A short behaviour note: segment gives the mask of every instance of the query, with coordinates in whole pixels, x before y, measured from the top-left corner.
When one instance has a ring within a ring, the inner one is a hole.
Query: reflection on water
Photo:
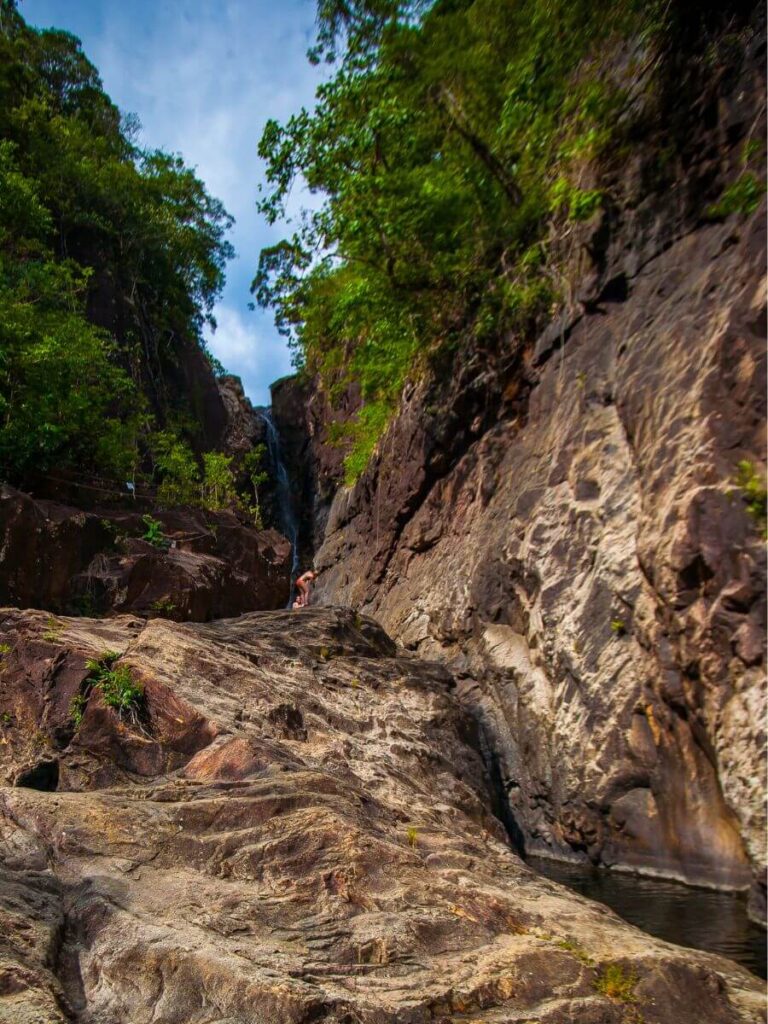
[[[597,869],[590,866],[569,864],[531,856],[526,860],[531,868],[541,874],[609,907],[627,921],[652,935],[677,944],[727,956],[761,977],[766,978],[766,932],[747,917],[746,896],[689,887],[679,883]]]

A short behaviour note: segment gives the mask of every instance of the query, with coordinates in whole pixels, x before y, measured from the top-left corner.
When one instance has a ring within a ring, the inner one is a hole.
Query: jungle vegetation
[[[37,31],[25,23],[12,0],[0,0],[0,477],[16,484],[52,470],[71,469],[122,481],[143,478],[171,492],[190,483],[184,496],[219,507],[229,496],[229,468],[215,452],[204,462],[192,455],[201,445],[185,394],[172,380],[190,347],[205,350],[203,332],[224,282],[224,267],[233,250],[225,237],[232,219],[179,157],[139,146],[137,119],[122,115],[106,95],[96,69],[85,56],[77,39],[64,31]]]
[[[671,81],[675,54],[705,29],[712,5],[703,4],[692,26],[687,5],[663,0],[319,0],[319,35],[309,60],[327,63],[328,73],[311,110],[301,109],[284,123],[268,122],[259,147],[268,175],[258,206],[270,222],[284,223],[288,194],[302,180],[319,198],[277,244],[263,250],[252,290],[259,305],[274,308],[276,323],[292,344],[297,367],[320,379],[333,402],[353,382],[359,385],[363,404],[356,418],[339,426],[338,441],[346,444],[348,481],[359,475],[399,402],[405,380],[416,378],[442,354],[485,336],[527,332],[549,316],[568,289],[562,273],[562,242],[574,224],[597,216],[609,200],[597,169],[608,162],[619,167],[633,146],[633,120],[638,93],[650,94],[665,71]]]

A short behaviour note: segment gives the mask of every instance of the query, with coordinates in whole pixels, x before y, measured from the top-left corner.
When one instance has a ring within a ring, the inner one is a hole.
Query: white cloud
[[[217,330],[207,337],[208,347],[229,372],[241,377],[247,393],[255,405],[269,405],[269,383],[291,372],[290,357],[284,342],[264,316],[246,311],[242,312],[222,304],[216,312]]]

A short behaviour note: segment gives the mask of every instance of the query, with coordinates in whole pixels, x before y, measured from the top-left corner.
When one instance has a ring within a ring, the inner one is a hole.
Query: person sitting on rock
[[[311,586],[314,581],[317,577],[317,573],[313,570],[309,570],[297,578],[295,585],[297,592],[296,600],[294,601],[293,608],[295,609],[309,606],[310,602]]]

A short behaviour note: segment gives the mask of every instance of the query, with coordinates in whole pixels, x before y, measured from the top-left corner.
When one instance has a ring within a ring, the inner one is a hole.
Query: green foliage
[[[237,500],[237,495],[233,473],[231,467],[234,458],[218,452],[208,452],[203,455],[202,505],[209,511],[219,511],[232,506]]]
[[[612,632],[618,636],[624,635],[627,631],[626,622],[620,618],[613,618],[610,624]]]
[[[77,729],[82,722],[87,704],[87,696],[81,693],[74,696],[70,703],[70,715]]]
[[[744,215],[752,213],[756,210],[766,189],[765,182],[750,172],[745,172],[724,190],[720,199],[715,203],[708,206],[705,212],[708,218],[714,220],[723,219],[732,214],[736,213]]]
[[[594,216],[606,198],[590,177],[589,168],[615,141],[627,100],[603,58],[606,48],[618,49],[623,38],[659,30],[661,3],[599,0],[462,0],[445,4],[409,0],[319,0],[319,40],[310,57],[334,63],[334,74],[318,89],[315,109],[298,111],[283,124],[268,121],[258,151],[267,163],[267,185],[258,206],[271,224],[283,219],[293,184],[300,176],[321,199],[280,242],[263,250],[252,288],[257,303],[274,308],[277,326],[289,339],[297,366],[320,376],[333,402],[354,381],[359,385],[364,406],[356,419],[339,427],[335,440],[347,448],[347,481],[361,473],[399,403],[404,383],[469,336],[490,340],[509,330],[525,334],[550,311],[557,294],[550,253],[553,222],[559,227]],[[643,61],[642,46],[629,63]]]
[[[567,217],[574,221],[584,221],[592,217],[600,207],[604,198],[603,191],[595,189],[584,189],[574,186],[565,178],[560,177],[553,185],[550,194],[550,209],[554,212],[564,212]]]
[[[609,998],[625,1003],[631,1003],[636,1002],[635,990],[638,980],[637,976],[633,971],[625,969],[621,964],[609,963],[602,967],[595,982],[596,991]]]
[[[0,657],[4,657],[10,653],[11,649],[10,645],[6,643],[0,643]]]
[[[265,444],[261,443],[256,445],[244,455],[243,468],[249,479],[253,489],[255,504],[259,506],[259,488],[269,480],[269,474],[265,467],[265,461],[267,449]]]
[[[568,938],[554,940],[554,945],[560,949],[572,953],[574,957],[586,966],[590,967],[594,965],[594,961],[578,943]]]
[[[152,611],[156,613],[162,617],[171,615],[176,609],[176,604],[169,598],[162,598],[152,602],[150,607]]]
[[[51,615],[46,620],[46,628],[42,635],[42,639],[48,642],[56,642],[59,640],[63,626],[55,617]]]
[[[345,480],[348,485],[352,484],[364,470],[377,443],[394,412],[394,405],[382,400],[370,402],[361,408],[354,419],[344,426],[344,431],[351,441],[351,446],[344,460]]]
[[[408,826],[406,833],[408,844],[411,848],[415,848],[418,842],[418,829],[414,826]]]
[[[167,419],[171,412],[165,383],[186,347],[203,344],[202,332],[224,281],[223,267],[232,250],[224,235],[232,220],[178,157],[137,148],[130,119],[122,120],[76,38],[64,32],[35,30],[26,25],[14,6],[2,0],[0,32],[0,475],[19,483],[27,476],[67,467],[132,480],[142,461],[153,412]]]
[[[162,523],[151,516],[147,514],[141,517],[146,529],[145,533],[142,535],[142,539],[157,547],[166,547],[168,543],[162,530]]]
[[[768,492],[766,484],[752,462],[748,460],[741,460],[737,465],[735,483],[741,490],[748,512],[765,535],[768,516]]]
[[[155,473],[159,481],[157,496],[158,502],[165,507],[184,504],[201,506],[209,511],[220,511],[227,508],[238,507],[247,509],[254,519],[261,520],[257,501],[254,507],[243,503],[237,490],[235,475],[232,467],[233,457],[214,451],[204,453],[202,457],[202,473],[194,454],[188,445],[170,431],[156,433],[152,439]],[[256,471],[256,463],[252,460],[250,477],[254,492],[258,495],[257,487],[267,478],[267,474]]]
[[[106,651],[96,659],[89,660],[86,664],[89,674],[86,684],[86,692],[80,695],[81,699],[76,706],[70,708],[73,718],[79,711],[80,721],[91,689],[98,688],[106,705],[114,709],[120,718],[127,718],[134,724],[139,725],[139,716],[144,706],[144,692],[143,685],[133,678],[132,672],[128,666],[114,664],[120,656],[117,652]]]
[[[159,504],[166,506],[196,503],[199,497],[199,469],[193,453],[189,446],[168,430],[154,435],[152,442],[155,472],[159,482],[157,497]]]

